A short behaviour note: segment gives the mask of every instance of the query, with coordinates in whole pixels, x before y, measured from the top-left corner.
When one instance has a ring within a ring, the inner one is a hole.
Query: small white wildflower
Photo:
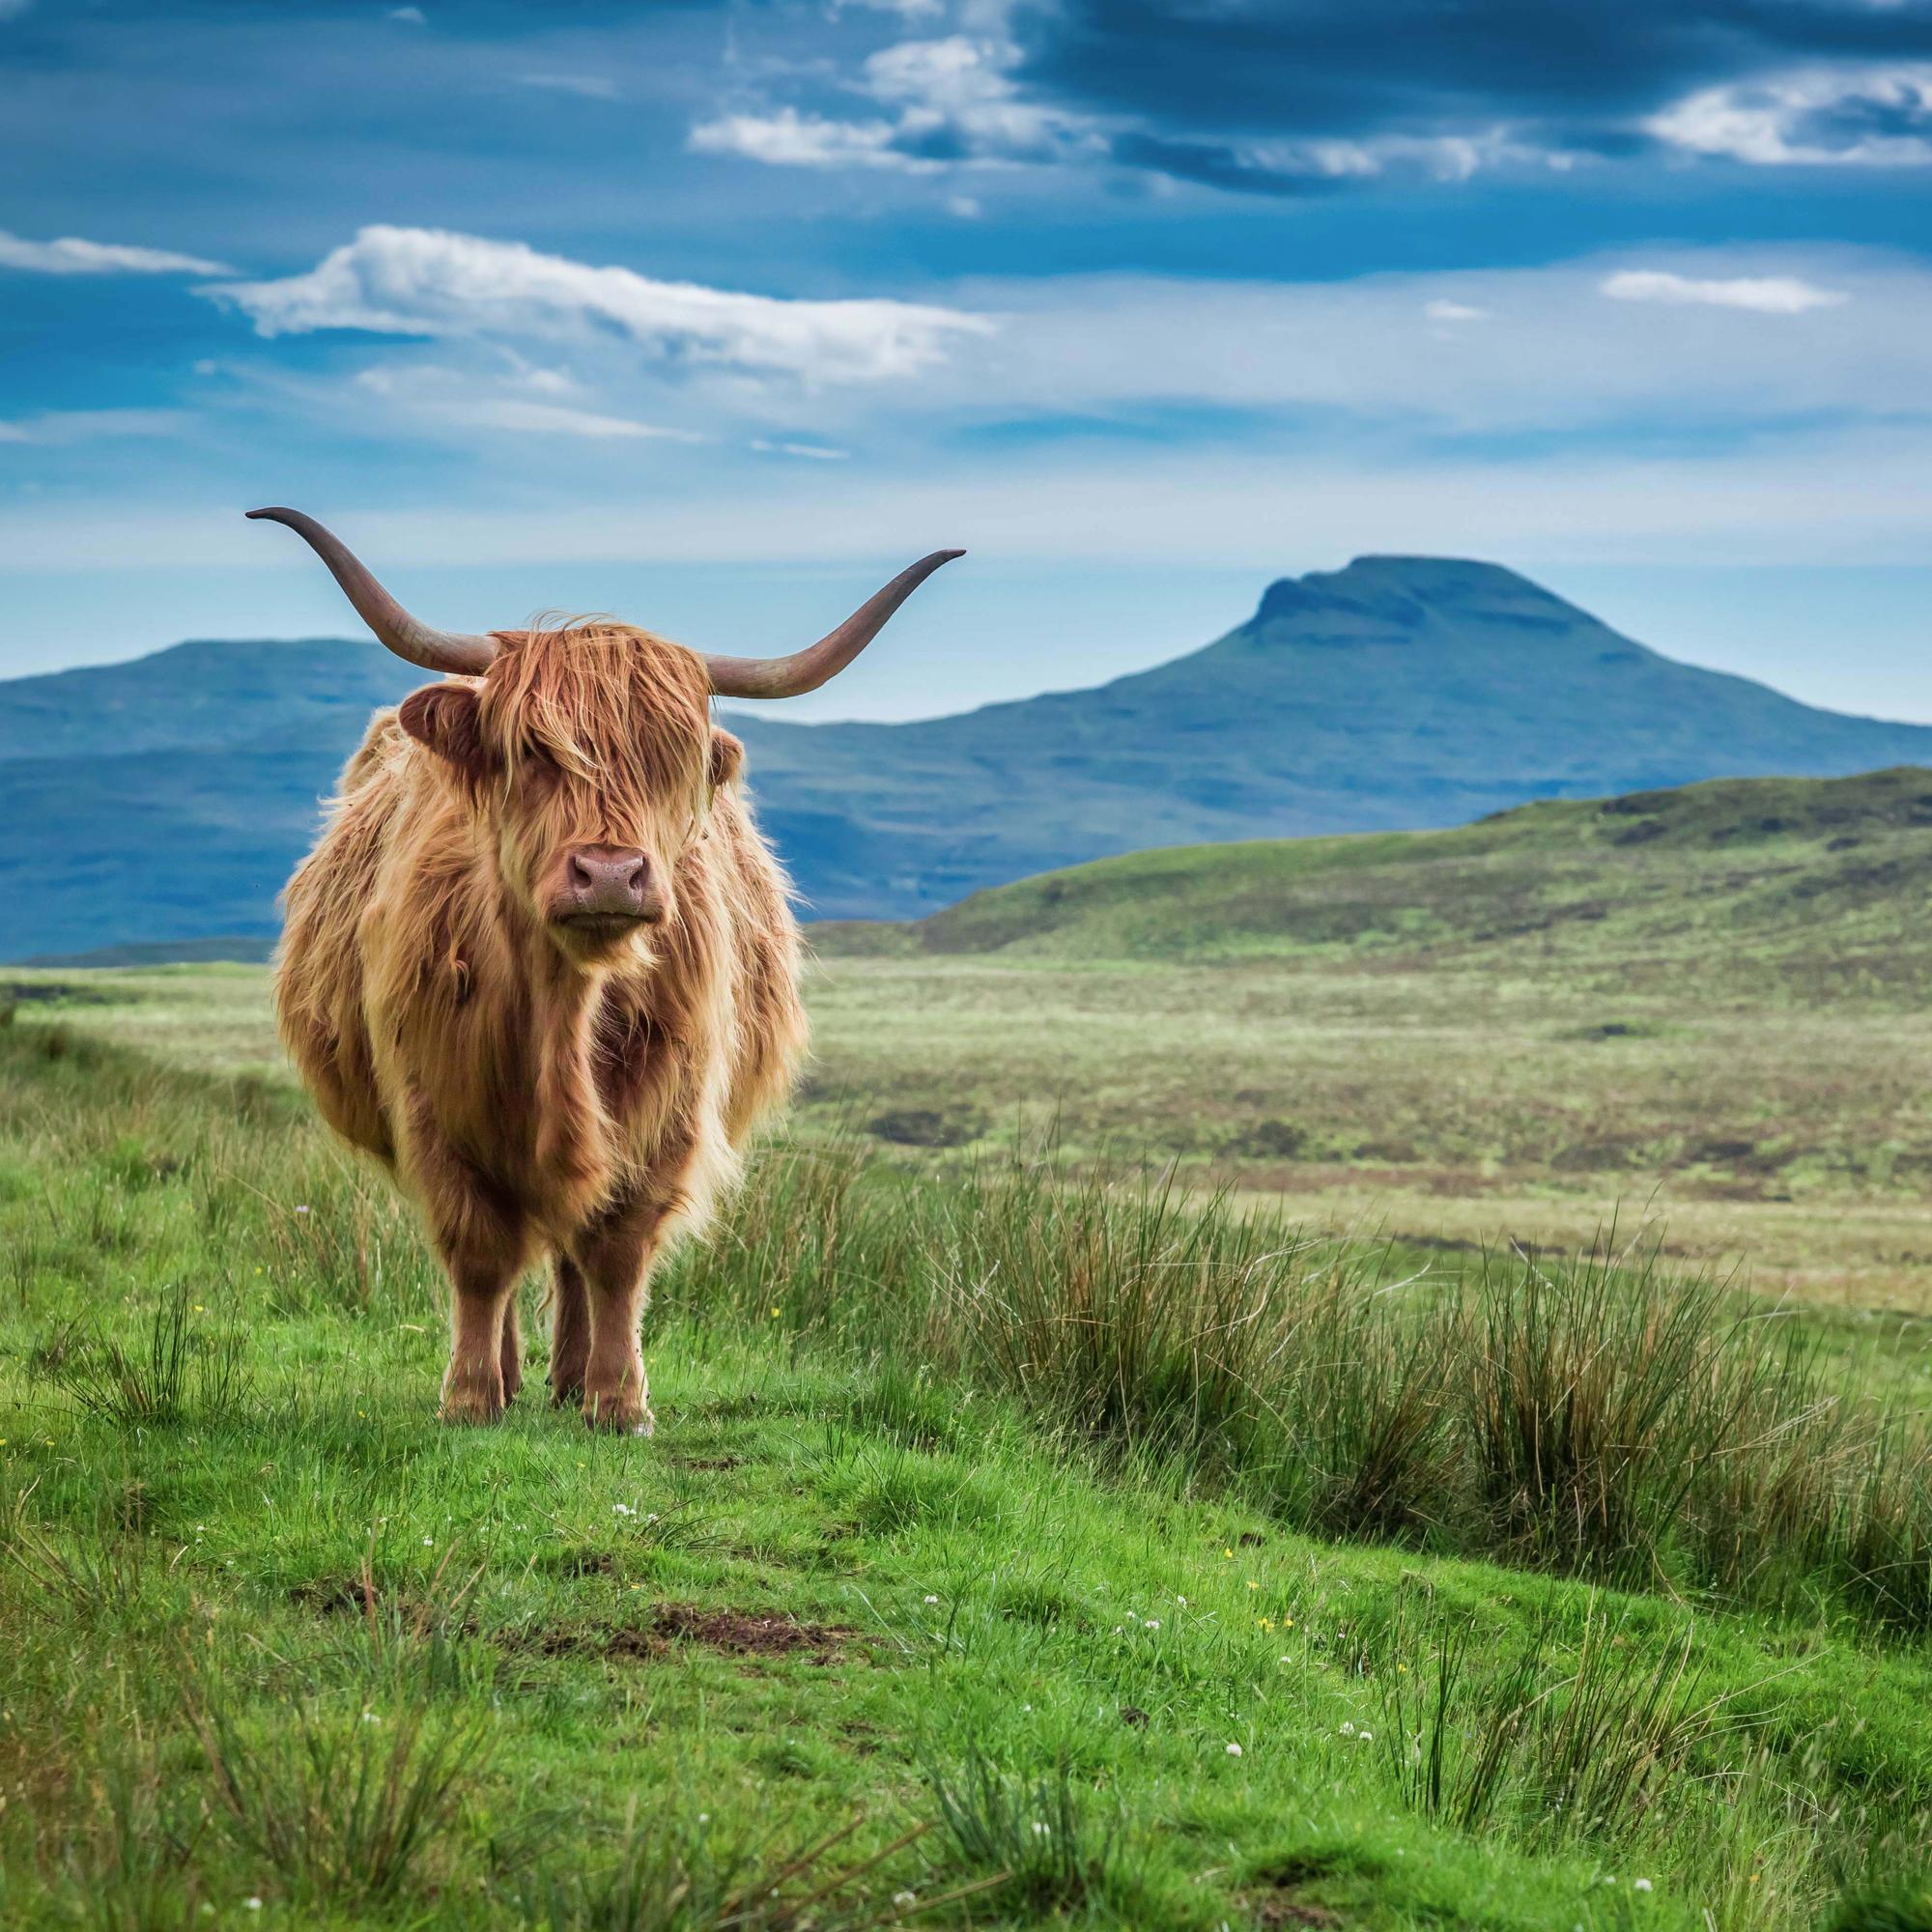
[[[1633,1889],[1639,1891],[1649,1891],[1653,1889],[1653,1884],[1650,1879],[1643,1877],[1633,1880]]]
[[[1033,1823],[1032,1828],[1034,1834],[1037,1836],[1046,1836],[1051,1834],[1051,1826],[1045,1822],[1037,1820]]]
[[[361,1721],[365,1723],[380,1723],[382,1720],[379,1715],[372,1710],[365,1708],[361,1714]]]
[[[926,1594],[923,1600],[926,1605],[937,1605],[940,1600],[936,1594]]]
[[[1023,1714],[1031,1714],[1033,1707],[1029,1704],[1023,1704],[1022,1708]]]
[[[1242,1747],[1237,1743],[1231,1742],[1226,1747],[1226,1754],[1237,1758],[1243,1755]]]
[[[903,1889],[894,1894],[893,1901],[895,1907],[904,1908],[909,1908],[917,1903],[917,1896],[915,1892],[909,1889]]]
[[[1161,1627],[1160,1621],[1155,1619],[1148,1619],[1145,1628],[1151,1631],[1158,1631]]]
[[[294,1210],[298,1214],[308,1214],[311,1210],[309,1206],[305,1205],[298,1205]]]
[[[1344,1736],[1354,1736],[1355,1728],[1351,1721],[1344,1719],[1339,1728],[1340,1734]]]
[[[1122,1626],[1115,1626],[1113,1633],[1115,1634],[1122,1634]]]
[[[1183,1596],[1177,1596],[1176,1602],[1179,1606],[1183,1608],[1187,1606],[1187,1599]]]
[[[634,1517],[637,1513],[634,1508],[620,1502],[612,1505],[612,1513],[617,1516],[624,1517]]]
[[[246,1909],[252,1911],[258,1911],[262,1909],[263,1901],[260,1896],[249,1896],[243,1902]]]
[[[699,1813],[696,1820],[700,1824],[707,1824],[710,1820],[710,1813]]]
[[[651,1512],[646,1515],[644,1519],[646,1523],[653,1523],[660,1520],[657,1512]]]
[[[434,1538],[430,1536],[423,1536],[422,1541],[423,1547],[431,1547],[434,1543]]]
[[[1373,1741],[1374,1734],[1372,1730],[1364,1728],[1357,1733],[1358,1741],[1366,1743]]]

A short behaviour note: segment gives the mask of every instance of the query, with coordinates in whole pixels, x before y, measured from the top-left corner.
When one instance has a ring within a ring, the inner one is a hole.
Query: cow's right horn
[[[306,514],[284,507],[265,507],[244,513],[251,519],[276,521],[299,533],[322,558],[370,630],[391,652],[422,668],[446,675],[479,675],[487,669],[501,647],[489,636],[443,631],[424,624],[398,604],[338,537]]]
[[[935,552],[903,571],[836,629],[811,646],[783,658],[758,659],[706,655],[705,662],[713,695],[743,698],[773,699],[799,696],[816,689],[854,661],[912,592],[943,564],[966,554],[959,549]]]

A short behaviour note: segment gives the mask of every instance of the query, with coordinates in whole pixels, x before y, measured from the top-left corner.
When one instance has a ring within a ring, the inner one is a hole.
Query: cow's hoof
[[[445,1394],[440,1413],[441,1422],[452,1425],[479,1425],[495,1423],[502,1415],[505,1405],[500,1394],[493,1390],[473,1389],[452,1389]]]
[[[635,1435],[648,1437],[655,1433],[655,1417],[649,1406],[634,1398],[620,1396],[604,1398],[586,1398],[582,1411],[587,1426],[601,1433]]]

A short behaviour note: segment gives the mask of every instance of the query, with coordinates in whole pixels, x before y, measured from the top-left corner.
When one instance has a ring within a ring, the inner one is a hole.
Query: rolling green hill
[[[1926,959],[1922,912],[1932,886],[1932,770],[1906,767],[1841,780],[1731,780],[1596,801],[1540,801],[1456,830],[1167,848],[1092,863],[982,893],[914,924],[827,923],[814,936],[825,953],[1000,953],[1015,957],[1208,961],[1344,951],[1447,957],[1485,946],[1546,953],[1682,955],[1688,970],[1726,970],[1734,949],[1747,941],[1754,965],[1803,961],[1806,970],[1908,975]]]
[[[1273,583],[1251,619],[1193,655],[1109,684],[909,724],[794,724],[772,713],[737,714],[763,819],[815,918],[913,918],[1013,879],[1148,846],[1451,826],[1538,798],[1587,798],[1724,777],[1826,777],[1932,760],[1932,728],[1820,712],[1746,680],[1673,663],[1499,565],[1372,555],[1338,571]],[[0,683],[0,959],[231,936],[259,944],[275,930],[274,895],[316,828],[319,805],[371,711],[422,680],[371,643],[190,643],[139,662]],[[917,617],[910,613],[879,649],[918,650]],[[1040,679],[1050,680],[1052,639],[1040,639]]]

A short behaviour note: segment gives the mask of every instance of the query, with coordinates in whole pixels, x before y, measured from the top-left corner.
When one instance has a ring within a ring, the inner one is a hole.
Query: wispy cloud
[[[229,275],[237,271],[218,262],[176,252],[132,245],[103,243],[70,236],[38,242],[0,229],[0,267],[55,275],[174,274]]]
[[[1045,164],[1127,170],[1246,194],[1295,196],[1399,173],[1458,182],[1509,162],[1568,167],[1574,156],[1525,144],[1499,126],[1435,134],[1375,130],[1356,137],[1208,137],[1165,134],[1141,116],[1082,111],[1024,86],[1025,52],[1002,32],[967,33],[893,43],[868,55],[848,86],[883,111],[862,117],[836,118],[787,105],[730,111],[693,128],[688,144],[696,152],[734,155],[770,165],[814,168],[859,167],[920,174],[953,168],[1005,168]]]
[[[794,441],[774,441],[755,438],[750,445],[754,451],[802,459],[838,462],[849,459],[850,451],[844,449]]]
[[[1932,162],[1932,66],[1916,65],[1886,70],[1819,70],[1713,87],[1689,96],[1647,121],[1648,132],[1678,150],[1762,166],[1920,166]]]
[[[703,442],[706,439],[699,433],[566,407],[510,398],[495,398],[441,406],[438,412],[450,421],[476,427],[521,433],[582,438],[596,440],[664,440],[687,443]]]
[[[1449,298],[1432,298],[1424,303],[1423,312],[1429,320],[1444,323],[1461,323],[1487,319],[1491,312],[1484,308]]]
[[[1623,270],[1612,273],[1601,283],[1602,294],[1619,300],[1724,307],[1780,316],[1840,306],[1850,299],[1849,296],[1790,275],[1717,278],[1698,278],[1662,270]]]
[[[380,226],[366,228],[304,274],[266,282],[218,284],[204,293],[244,312],[264,337],[339,329],[401,335],[536,337],[616,333],[665,365],[696,365],[833,384],[874,383],[916,374],[944,360],[953,343],[992,332],[991,319],[960,310],[887,299],[796,300],[652,279],[621,267],[596,267],[513,243],[443,231]]]
[[[81,442],[135,437],[170,436],[180,433],[187,419],[183,412],[168,410],[126,409],[41,412],[27,417],[0,421],[0,443],[61,446]]]
[[[607,76],[592,74],[557,72],[529,72],[516,76],[520,84],[537,89],[563,93],[588,99],[614,101],[619,98],[619,90],[615,81]]]
[[[812,167],[857,166],[924,173],[954,165],[990,166],[1105,156],[1109,139],[1099,121],[1030,99],[1011,78],[1022,50],[1004,37],[959,34],[939,39],[899,42],[867,56],[852,85],[886,112],[854,120],[831,118],[788,107],[726,113],[693,128],[688,143],[696,153],[733,154],[771,165]]]

